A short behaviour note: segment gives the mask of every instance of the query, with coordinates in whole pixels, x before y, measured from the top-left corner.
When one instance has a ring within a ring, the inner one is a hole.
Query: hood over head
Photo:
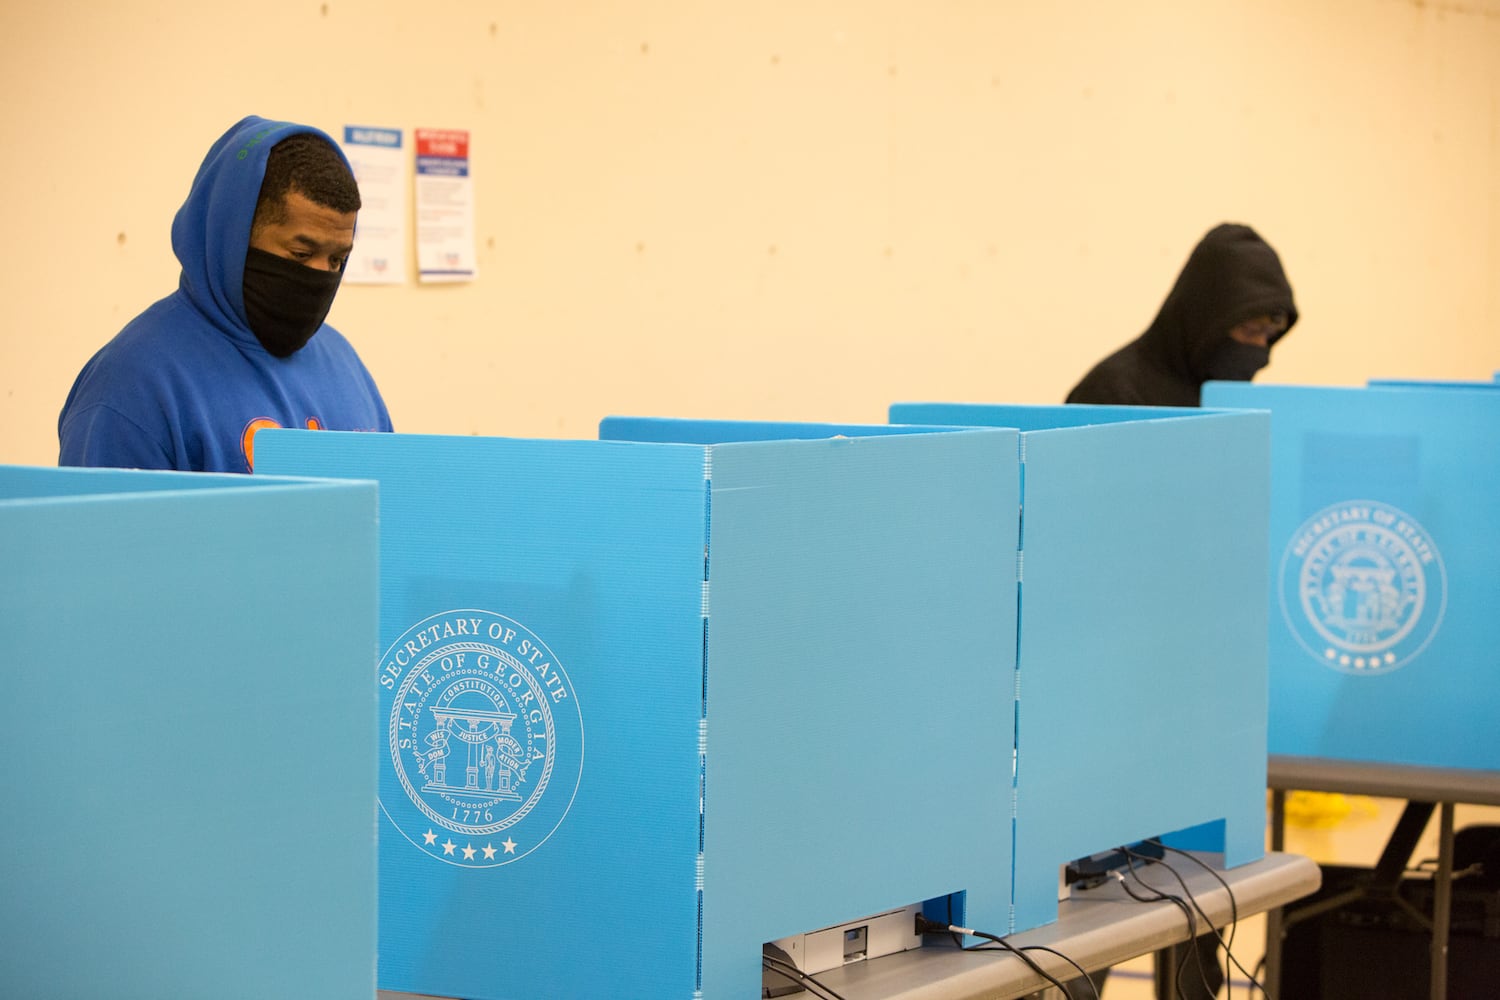
[[[1276,251],[1249,226],[1225,223],[1209,231],[1192,252],[1152,324],[1138,341],[1141,347],[1152,359],[1184,380],[1200,384],[1207,379],[1210,358],[1238,323],[1261,316],[1284,313],[1288,319],[1287,333],[1298,319],[1292,291]]]
[[[270,151],[280,141],[294,134],[311,133],[326,139],[343,158],[342,150],[329,135],[311,126],[248,116],[231,127],[210,148],[172,225],[172,247],[182,267],[179,289],[199,312],[233,339],[249,344],[258,343],[247,322],[243,293],[244,270],[254,214]]]

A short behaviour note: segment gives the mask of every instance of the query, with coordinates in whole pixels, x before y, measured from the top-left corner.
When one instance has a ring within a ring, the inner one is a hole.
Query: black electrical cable
[[[806,990],[810,992],[816,991],[815,995],[825,1000],[847,1000],[845,998],[810,975],[801,971],[794,965],[768,955],[763,955],[763,967],[799,984]]]
[[[1241,973],[1245,975],[1252,986],[1266,996],[1270,996],[1256,973],[1246,970],[1232,952],[1235,928],[1238,920],[1237,903],[1233,892],[1227,881],[1215,870],[1201,859],[1189,852],[1163,844],[1157,839],[1148,842],[1153,843],[1167,851],[1183,856],[1208,872],[1225,890],[1229,900],[1231,913],[1230,933],[1227,941],[1221,938],[1227,957]],[[1257,972],[1264,964],[1264,958],[1256,967]],[[1226,991],[1229,990],[1229,980],[1226,975]],[[1170,872],[1177,873],[1170,866],[1166,866]],[[1230,999],[1227,991],[1226,1000]]]
[[[1132,874],[1141,885],[1156,895],[1144,896],[1137,894],[1123,876],[1117,871],[1110,872],[1120,883],[1123,890],[1132,898],[1140,902],[1171,901],[1183,912],[1188,923],[1189,940],[1197,939],[1196,918],[1191,907],[1179,897],[1168,893],[1164,893],[1144,882],[1135,868],[1134,860],[1127,855],[1127,863]],[[1187,1000],[1182,991],[1182,979],[1188,958],[1193,952],[1192,948],[1182,949],[1182,956],[1179,960],[1176,968],[1177,990],[1179,1000]],[[1205,971],[1200,964],[1198,970],[1205,992],[1211,992],[1208,987]]]
[[[1223,942],[1227,954],[1232,957],[1232,946],[1238,921],[1237,902],[1233,892],[1229,885],[1213,868],[1191,853],[1165,844],[1158,838],[1153,838],[1147,842],[1167,851],[1180,855],[1192,861],[1216,879],[1225,890],[1229,900],[1231,920],[1229,938]]]
[[[1210,866],[1190,853],[1153,840],[1148,842],[1189,859],[1213,876],[1225,890],[1229,900],[1231,913],[1230,933],[1227,941],[1212,925],[1211,920],[1193,895],[1181,874],[1171,865],[1160,859],[1144,858],[1149,861],[1153,860],[1171,873],[1182,887],[1185,896],[1209,926],[1209,931],[1224,950],[1227,962],[1246,977],[1251,987],[1258,990],[1265,996],[1270,996],[1256,974],[1246,969],[1231,950],[1238,919],[1237,904],[1232,890],[1227,882]],[[1227,1000],[1232,1000],[1232,977],[1226,964],[1224,982]],[[1125,853],[1131,856],[1131,850],[1124,848]],[[1265,963],[1263,959],[1257,970]]]
[[[946,898],[947,906],[947,922],[951,928],[953,924],[953,895],[949,894]],[[950,932],[950,936],[952,941],[955,946],[961,949],[963,948],[962,937],[955,932]]]
[[[1090,978],[1088,972],[1081,965],[1065,954],[1047,946],[1037,945],[1020,946],[1019,951],[1043,951],[1054,955],[1062,959],[1078,972],[1081,978],[1088,982],[1091,991],[1095,1000],[1100,1000],[1098,989]],[[986,944],[965,947],[961,945],[962,950],[971,951],[1018,950],[1008,942],[1000,942],[1004,946],[1000,949],[993,948]],[[1071,991],[1065,991],[1065,997],[1071,997]]]
[[[1225,890],[1229,900],[1231,912],[1231,927],[1238,923],[1237,903],[1233,891],[1226,880],[1216,871],[1212,867],[1190,852],[1166,845],[1158,839],[1147,841],[1165,850],[1184,857],[1192,861],[1211,875]]]
[[[1063,992],[1064,997],[1069,994],[1066,985],[1049,973],[1021,949],[1001,937],[978,930],[930,921],[918,914],[916,925],[919,933],[949,933],[972,936],[986,940],[1015,955],[1036,974]],[[995,950],[978,946],[962,948],[966,951]],[[1069,965],[1078,966],[1069,959]]]
[[[1030,969],[1067,995],[1067,987],[1063,982],[1044,970],[1036,961],[1002,937],[990,934],[974,929],[969,929],[970,935],[992,942],[1021,959]]]
[[[1079,972],[1081,980],[1088,984],[1094,1000],[1101,1000],[1098,989],[1084,968],[1068,956],[1050,947],[1038,945],[1022,946],[1021,951],[1042,951],[1058,956]],[[1065,990],[1065,997],[1071,997],[1071,991]]]
[[[1135,867],[1135,859],[1127,849],[1121,848],[1126,853],[1128,869],[1142,887],[1156,893],[1155,900],[1173,902],[1184,914],[1188,922],[1189,944],[1198,938],[1197,921],[1194,911],[1196,904],[1190,905],[1180,897],[1147,884]],[[1176,968],[1177,991],[1180,998],[1184,995],[1182,983],[1190,956],[1194,961],[1205,994],[1214,994],[1207,979],[1207,973],[1196,950],[1189,946],[1180,949],[1180,956]],[[1138,898],[1131,892],[1121,876],[1122,887],[1134,898]]]
[[[1120,848],[1130,860],[1141,860],[1159,865],[1171,874],[1182,888],[1183,896],[1203,920],[1207,930],[1206,936],[1212,935],[1218,947],[1223,948],[1227,959],[1234,961],[1229,945],[1214,927],[1213,922],[1198,902],[1187,885],[1186,881],[1176,869],[1161,859],[1148,857],[1133,851],[1127,847]],[[1206,992],[1212,993],[1206,978],[1207,972],[1202,966],[1200,955],[1195,952],[1194,956],[1198,964],[1200,977],[1203,978]],[[1232,987],[1227,963],[1222,973],[1227,990],[1226,1000],[1232,1000]],[[1196,934],[1187,945],[1190,946],[1197,938]],[[1238,914],[1231,901],[1233,915]],[[1132,871],[1139,880],[1139,874],[1135,872],[1132,864]],[[1187,957],[1185,953],[1182,960],[1185,965]],[[1217,948],[1215,954],[1215,963],[1217,966]],[[1231,941],[1233,933],[1231,929]]]

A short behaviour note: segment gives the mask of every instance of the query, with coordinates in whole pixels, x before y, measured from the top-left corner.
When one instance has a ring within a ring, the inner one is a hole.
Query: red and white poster
[[[419,280],[423,282],[456,282],[473,280],[477,274],[475,244],[473,191],[469,165],[469,131],[463,130],[418,128],[415,132],[416,146],[416,213]]]

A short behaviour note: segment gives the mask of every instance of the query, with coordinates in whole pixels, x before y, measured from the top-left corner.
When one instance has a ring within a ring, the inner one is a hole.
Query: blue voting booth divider
[[[1488,390],[1500,387],[1500,379],[1493,381],[1418,380],[1410,379],[1370,379],[1367,384],[1371,388],[1403,388],[1426,389],[1451,388]]]
[[[1270,410],[1273,433],[1271,537],[1271,699],[1269,749],[1274,754],[1471,769],[1500,770],[1500,741],[1493,737],[1500,714],[1500,687],[1495,684],[1496,651],[1500,648],[1500,523],[1494,518],[1500,490],[1500,396],[1492,388],[1428,387],[1328,388],[1208,383],[1205,404]]]
[[[1014,930],[1028,929],[1056,919],[1060,865],[1153,836],[1180,833],[1170,844],[1223,852],[1230,868],[1263,857],[1265,824],[1267,619],[1265,589],[1269,430],[1267,416],[1159,408],[1017,406],[908,403],[890,407],[892,423],[1017,427],[1023,487],[1019,600]]]
[[[651,440],[560,441],[268,431],[257,437],[257,471],[378,480],[381,504],[383,657],[366,681],[381,703],[380,985],[386,989],[474,998],[736,997],[759,996],[763,942],[959,892],[954,918],[999,927],[1010,908],[1016,520],[994,516],[1019,502],[1015,432],[753,425],[735,431],[688,422],[610,421],[602,436]]]
[[[376,487],[371,483],[327,483],[226,476],[0,466],[0,618],[6,637],[0,780],[0,994],[7,997],[212,998],[319,997],[368,1000],[375,986],[375,698],[369,682],[376,651]]]

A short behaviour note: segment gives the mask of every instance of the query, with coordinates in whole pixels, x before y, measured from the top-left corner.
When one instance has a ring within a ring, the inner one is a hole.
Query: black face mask
[[[1269,363],[1270,348],[1242,343],[1232,339],[1226,339],[1209,358],[1206,367],[1206,379],[1211,380],[1236,381],[1250,381],[1256,373]]]
[[[340,284],[342,272],[320,270],[252,247],[247,249],[243,280],[243,297],[249,326],[265,349],[275,357],[286,358],[302,348],[320,328],[330,308]]]

